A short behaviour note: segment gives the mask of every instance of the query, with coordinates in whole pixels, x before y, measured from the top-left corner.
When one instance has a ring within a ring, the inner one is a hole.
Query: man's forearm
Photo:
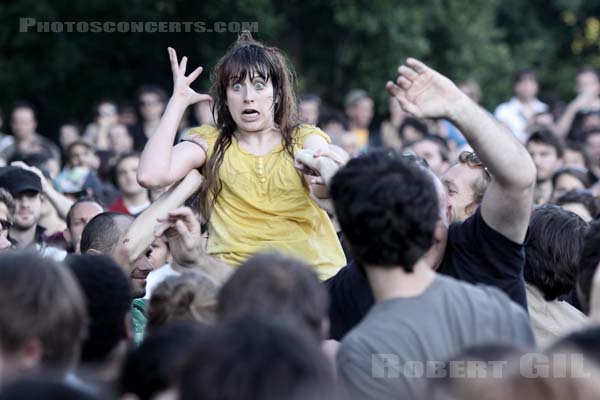
[[[224,284],[235,270],[227,264],[203,253],[195,261],[190,263],[180,264],[174,261],[175,265],[180,267],[185,270],[198,271],[203,272],[214,280],[220,285]]]
[[[130,241],[130,251],[129,258],[131,262],[142,255],[155,239],[154,234],[154,228],[157,223],[157,219],[166,217],[169,212],[183,205],[185,201],[199,189],[203,179],[198,170],[192,170],[186,177],[163,194],[148,208],[138,216],[129,228],[124,238]]]
[[[535,166],[526,150],[513,134],[490,114],[465,96],[456,103],[449,117],[452,122],[458,127],[483,163],[487,167],[494,178],[501,186],[522,188],[531,186],[535,181]]]

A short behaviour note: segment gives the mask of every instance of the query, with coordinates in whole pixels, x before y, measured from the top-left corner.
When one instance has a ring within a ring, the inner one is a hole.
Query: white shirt
[[[510,101],[499,105],[494,112],[495,117],[501,122],[507,125],[513,133],[522,143],[526,142],[528,135],[525,131],[528,121],[523,111],[523,104],[514,96]],[[549,106],[535,98],[532,103],[532,107],[535,113],[546,112]]]
[[[146,299],[150,299],[151,296],[154,289],[167,278],[171,276],[177,276],[181,275],[181,273],[173,269],[170,264],[166,264],[158,268],[151,271],[148,276],[146,282],[146,293],[144,297]]]

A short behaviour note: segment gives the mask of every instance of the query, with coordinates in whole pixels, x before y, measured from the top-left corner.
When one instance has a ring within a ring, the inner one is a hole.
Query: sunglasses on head
[[[480,160],[475,152],[464,151],[459,154],[459,161],[462,163],[467,165],[472,168],[479,167],[483,168],[483,169],[489,178],[492,178],[492,176],[488,169]]]

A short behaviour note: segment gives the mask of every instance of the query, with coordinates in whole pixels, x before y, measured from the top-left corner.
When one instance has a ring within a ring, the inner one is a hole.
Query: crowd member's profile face
[[[484,172],[482,168],[473,168],[464,164],[458,163],[452,167],[442,175],[441,179],[448,196],[449,209],[448,214],[450,223],[463,221],[475,212],[476,207],[472,207],[475,200],[475,193],[472,185],[479,179],[482,179]]]
[[[128,157],[121,160],[116,169],[118,189],[125,195],[134,195],[146,190],[141,186],[139,184],[137,180],[137,171],[139,164],[139,157]]]
[[[271,80],[266,80],[256,73],[252,77],[249,73],[244,81],[236,82],[232,82],[227,88],[227,105],[232,118],[236,124],[239,131],[247,133],[263,131],[274,127],[274,110],[275,106],[274,91]]]
[[[584,184],[578,179],[574,176],[568,173],[563,173],[556,179],[556,184],[553,191],[553,199],[555,200],[559,197],[568,192],[574,190],[580,190],[585,189]]]
[[[589,92],[593,93],[597,95],[600,94],[600,83],[596,74],[590,71],[586,71],[588,72],[583,72],[576,76],[576,91],[578,95],[585,92]]]
[[[103,212],[102,206],[95,202],[82,202],[75,205],[71,212],[70,218],[71,218],[69,231],[70,241],[72,246],[76,253],[80,254],[80,245],[82,233],[87,223],[97,215]]]
[[[11,127],[17,139],[26,139],[35,133],[36,125],[35,115],[31,109],[27,108],[18,108],[13,111],[11,122]]]
[[[527,145],[527,149],[536,167],[537,174],[536,176],[538,181],[545,181],[551,178],[555,171],[562,166],[562,161],[558,156],[555,148],[548,144],[536,142],[529,142]]]
[[[40,216],[42,203],[41,200],[41,194],[34,191],[25,191],[15,195],[15,204],[14,227],[21,230],[25,230],[34,226],[38,223]]]
[[[137,258],[134,262],[130,263],[122,249],[117,245],[112,255],[129,277],[132,285],[134,297],[139,298],[144,296],[146,291],[146,282],[148,274],[152,271],[153,268],[146,254],[144,254]],[[133,221],[132,217],[124,215],[116,217],[114,221],[123,236]],[[122,238],[119,241],[120,244]]]

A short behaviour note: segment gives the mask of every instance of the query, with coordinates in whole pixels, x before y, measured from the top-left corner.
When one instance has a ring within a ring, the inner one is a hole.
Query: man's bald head
[[[82,255],[90,250],[94,250],[99,253],[103,254],[112,255],[117,245],[120,238],[133,221],[133,217],[124,214],[113,212],[104,212],[94,217],[85,227],[82,234],[80,246]]]

